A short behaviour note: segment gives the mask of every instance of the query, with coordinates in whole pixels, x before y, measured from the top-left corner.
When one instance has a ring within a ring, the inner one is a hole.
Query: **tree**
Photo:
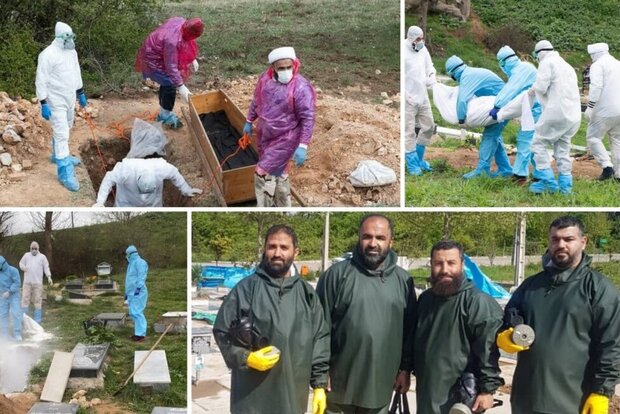
[[[220,259],[224,256],[228,254],[232,248],[234,243],[230,237],[225,236],[221,234],[217,234],[209,240],[208,243],[209,248],[213,251],[215,256],[216,264],[217,265]]]
[[[0,246],[3,240],[10,232],[12,225],[12,221],[14,217],[14,213],[7,211],[0,211]]]
[[[60,212],[54,212],[48,211],[43,213],[30,213],[31,221],[35,229],[44,232],[44,246],[45,250],[44,253],[48,260],[52,272],[55,271],[53,263],[53,252],[54,230],[70,226],[71,222],[71,216]]]

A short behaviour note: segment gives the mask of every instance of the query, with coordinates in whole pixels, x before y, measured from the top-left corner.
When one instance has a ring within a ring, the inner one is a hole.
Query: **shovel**
[[[170,323],[163,332],[158,339],[150,349],[146,356],[142,359],[138,365],[131,374],[125,381],[122,385],[113,395],[114,396],[118,395],[127,385],[131,379],[142,366],[146,361],[152,352],[157,346],[161,340],[172,327],[174,323]]]

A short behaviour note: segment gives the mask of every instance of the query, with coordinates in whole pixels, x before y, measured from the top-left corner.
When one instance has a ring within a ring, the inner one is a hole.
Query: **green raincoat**
[[[463,372],[472,372],[476,378],[480,393],[493,393],[505,382],[500,378],[499,359],[499,351],[495,343],[497,334],[502,325],[502,309],[493,298],[477,289],[471,280],[465,279],[456,294],[446,297],[438,296],[428,289],[421,294],[418,301],[418,318],[414,345],[415,353],[414,373],[416,377],[416,387],[417,409],[419,413],[430,414],[447,414],[452,404],[448,400],[450,389],[457,381]]]
[[[415,326],[415,314],[416,300],[413,280],[407,271],[396,265],[397,255],[391,250],[380,269],[374,271],[364,268],[356,248],[352,259],[332,265],[321,277],[317,286],[317,292],[323,305],[326,321],[331,330],[331,346],[330,377],[332,390],[328,395],[328,400],[338,404],[369,408],[379,408],[389,404],[395,378],[400,368],[411,371],[413,362],[410,354]]]
[[[543,257],[544,271],[526,279],[513,295],[505,309],[516,308],[526,323],[534,329],[536,337],[530,349],[519,353],[512,386],[511,401],[513,414],[538,413],[579,414],[586,398],[593,392],[611,397],[614,393],[614,387],[620,378],[620,293],[606,277],[590,268],[591,258],[584,254],[581,262],[576,268],[563,271],[553,268],[548,257]]]
[[[231,400],[231,413],[236,414],[259,414],[305,413],[307,408],[309,388],[326,387],[327,383],[329,355],[329,330],[324,320],[321,303],[312,287],[297,276],[275,279],[266,274],[259,266],[256,273],[238,283],[225,299],[218,313],[214,327],[214,336],[228,367],[232,369]],[[246,362],[250,351],[231,343],[228,328],[235,319],[250,315],[261,335],[269,339],[269,344],[276,346],[281,352],[279,362],[270,370],[262,372],[247,367]]]

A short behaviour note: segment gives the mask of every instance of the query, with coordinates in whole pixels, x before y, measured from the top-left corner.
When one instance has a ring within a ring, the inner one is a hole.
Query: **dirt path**
[[[433,147],[428,147],[426,160],[441,159],[445,159],[448,165],[455,169],[463,169],[467,168],[472,169],[476,167],[478,159],[478,151],[474,148],[466,148],[448,149]],[[572,169],[574,177],[583,178],[594,180],[599,176],[602,170],[593,158],[585,157],[578,157],[573,159]],[[511,162],[514,162],[514,155],[509,155]],[[555,171],[555,162],[553,166]],[[493,165],[492,169],[496,169]]]
[[[399,182],[380,188],[354,189],[345,179],[362,159],[375,159],[399,173],[399,150],[400,146],[399,111],[395,105],[371,104],[325,95],[319,89],[317,103],[317,120],[313,140],[310,145],[306,164],[290,173],[293,187],[308,206],[332,206],[399,205]],[[0,206],[91,206],[94,202],[104,167],[95,147],[92,132],[84,119],[77,117],[70,141],[71,153],[83,159],[83,164],[76,169],[81,186],[78,193],[70,193],[58,182],[55,166],[48,161],[49,149],[43,150],[33,157],[33,169],[24,172],[21,180],[4,186],[0,192]],[[89,101],[99,115],[94,120],[98,142],[110,169],[114,162],[107,150],[116,151],[119,137],[109,128],[112,123],[122,121],[126,128],[132,125],[133,117],[158,111],[157,93],[151,90],[138,93],[133,97],[105,97]],[[190,200],[180,196],[164,198],[164,206],[219,206],[210,189],[212,177],[204,175],[189,134],[188,125],[177,130],[165,129],[168,140],[168,161],[175,165],[191,186],[205,189],[203,195]],[[248,77],[236,80],[213,82],[203,86],[205,90],[223,89],[245,113],[251,100],[256,77]],[[178,101],[174,111],[180,114],[182,105]],[[99,169],[98,177],[93,177],[93,166]],[[398,103],[398,95],[391,100]],[[124,134],[130,136],[128,128]],[[90,177],[86,167],[90,167]]]

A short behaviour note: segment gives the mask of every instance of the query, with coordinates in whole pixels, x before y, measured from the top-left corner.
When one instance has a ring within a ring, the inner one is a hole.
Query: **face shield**
[[[58,36],[56,36],[56,38],[61,40],[63,44],[63,48],[67,50],[71,50],[75,49],[75,42],[76,36],[74,33],[70,32],[66,32]]]

